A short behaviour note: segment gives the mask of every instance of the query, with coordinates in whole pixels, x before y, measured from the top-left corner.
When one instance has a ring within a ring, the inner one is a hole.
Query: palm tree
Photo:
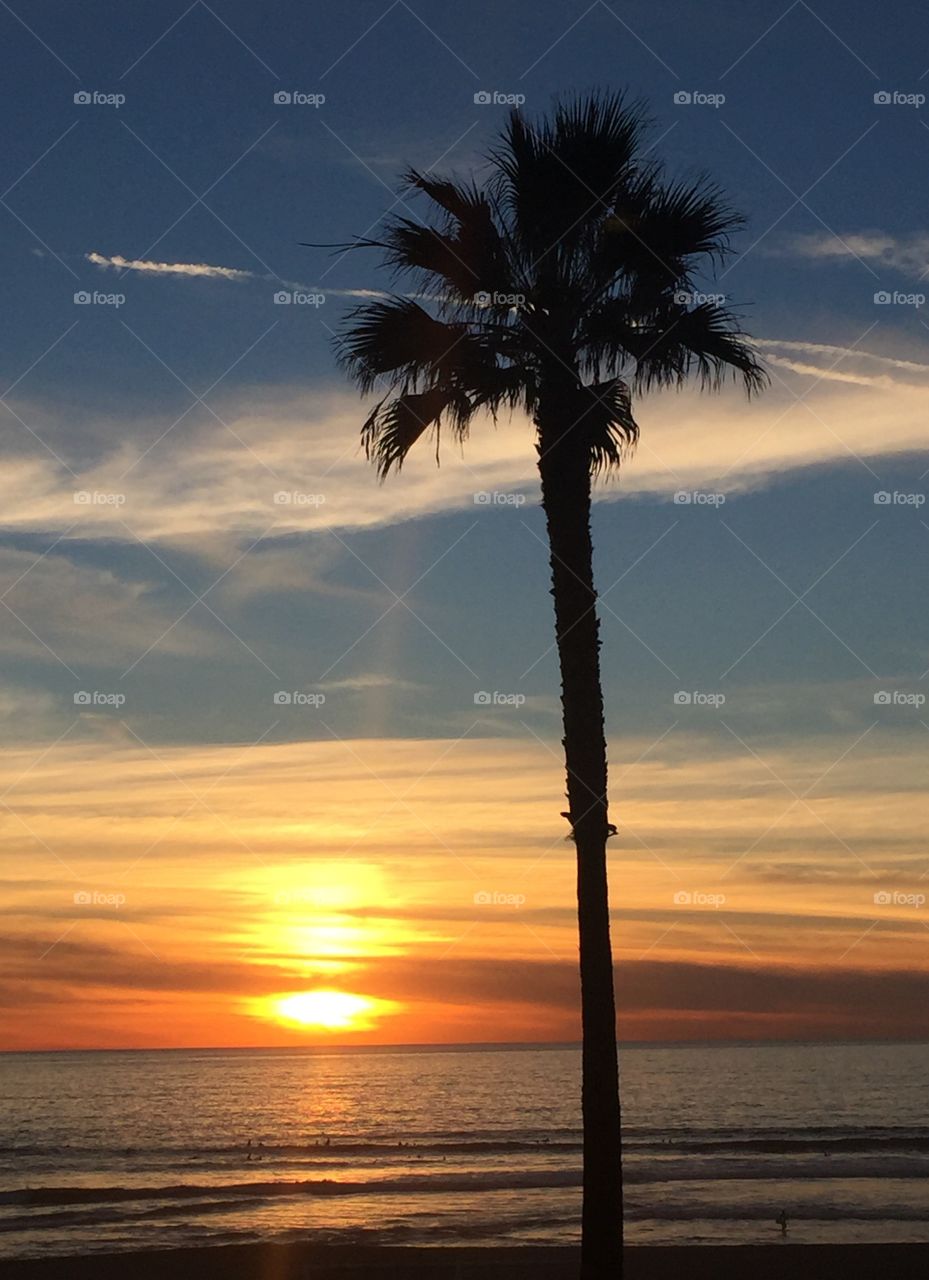
[[[693,372],[703,387],[717,389],[730,372],[752,393],[763,386],[765,375],[732,314],[713,298],[693,297],[696,270],[721,259],[742,220],[707,181],[671,182],[642,152],[648,125],[641,108],[618,95],[600,93],[556,105],[551,117],[534,125],[513,111],[488,157],[489,173],[481,185],[408,171],[403,189],[430,199],[434,226],[401,215],[387,218],[377,239],[357,238],[350,247],[375,247],[395,272],[412,276],[413,291],[365,303],[352,311],[336,342],[339,360],[363,393],[387,386],[362,427],[362,440],[382,479],[401,464],[418,439],[444,431],[464,442],[475,414],[524,409],[533,422],[549,544],[561,686],[569,826],[576,846],[582,1029],[583,1198],[581,1275],[586,1280],[621,1276],[623,1231],[620,1100],[606,858],[606,841],[615,831],[608,818],[607,763],[590,522],[592,477],[616,469],[638,436],[632,394],[655,387],[681,386]]]

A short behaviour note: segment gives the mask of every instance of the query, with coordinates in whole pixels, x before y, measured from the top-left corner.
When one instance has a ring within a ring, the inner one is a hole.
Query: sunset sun
[[[380,1012],[386,1012],[388,1002],[335,990],[316,990],[288,995],[274,1000],[273,1009],[276,1017],[289,1023],[295,1023],[305,1027],[327,1030],[359,1030],[370,1025],[373,1018]]]

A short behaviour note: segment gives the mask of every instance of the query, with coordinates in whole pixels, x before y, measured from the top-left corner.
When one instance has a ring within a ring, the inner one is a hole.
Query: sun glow
[[[386,1012],[390,1006],[389,1002],[359,995],[332,990],[316,990],[279,997],[273,1003],[273,1014],[279,1019],[306,1027],[327,1030],[360,1030],[370,1026],[379,1013]]]

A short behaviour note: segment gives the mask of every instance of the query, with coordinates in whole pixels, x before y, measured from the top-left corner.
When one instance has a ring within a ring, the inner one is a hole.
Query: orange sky
[[[338,742],[150,749],[128,738],[5,752],[0,781],[17,799],[3,819],[6,919],[0,957],[3,1048],[462,1042],[577,1039],[572,850],[558,816],[561,775],[556,746],[513,739]],[[614,765],[621,834],[613,843],[612,869],[622,1034],[630,1039],[910,1036],[927,1032],[925,884],[900,869],[925,836],[925,803],[912,757],[887,745],[848,753],[801,804],[794,799],[835,761],[835,742],[759,760],[740,750],[682,756],[653,751],[627,771]],[[322,990],[362,998],[347,1010],[327,998],[284,1007],[281,1000]],[[613,757],[635,761],[649,744],[614,744]]]

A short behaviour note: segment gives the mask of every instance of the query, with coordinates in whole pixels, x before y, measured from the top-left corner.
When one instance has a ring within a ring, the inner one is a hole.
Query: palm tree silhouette
[[[623,1243],[621,1133],[617,1043],[605,844],[615,830],[608,820],[607,763],[590,522],[592,476],[616,469],[639,434],[632,410],[632,393],[682,383],[694,372],[704,388],[718,389],[728,373],[741,377],[749,394],[762,388],[766,376],[732,313],[715,298],[694,294],[695,272],[728,252],[728,236],[743,222],[709,182],[672,182],[642,153],[647,124],[643,109],[616,94],[596,93],[556,105],[551,116],[534,125],[514,110],[488,157],[489,175],[481,185],[407,171],[404,188],[430,198],[435,226],[397,215],[386,218],[378,239],[359,238],[350,246],[379,248],[388,267],[413,277],[415,291],[365,303],[352,311],[336,342],[340,362],[363,392],[388,387],[361,427],[365,449],[383,479],[426,433],[465,441],[475,414],[523,408],[535,425],[542,500],[547,525],[561,681],[569,824],[576,845],[582,1028],[583,1203],[581,1276],[586,1280],[621,1276]]]

